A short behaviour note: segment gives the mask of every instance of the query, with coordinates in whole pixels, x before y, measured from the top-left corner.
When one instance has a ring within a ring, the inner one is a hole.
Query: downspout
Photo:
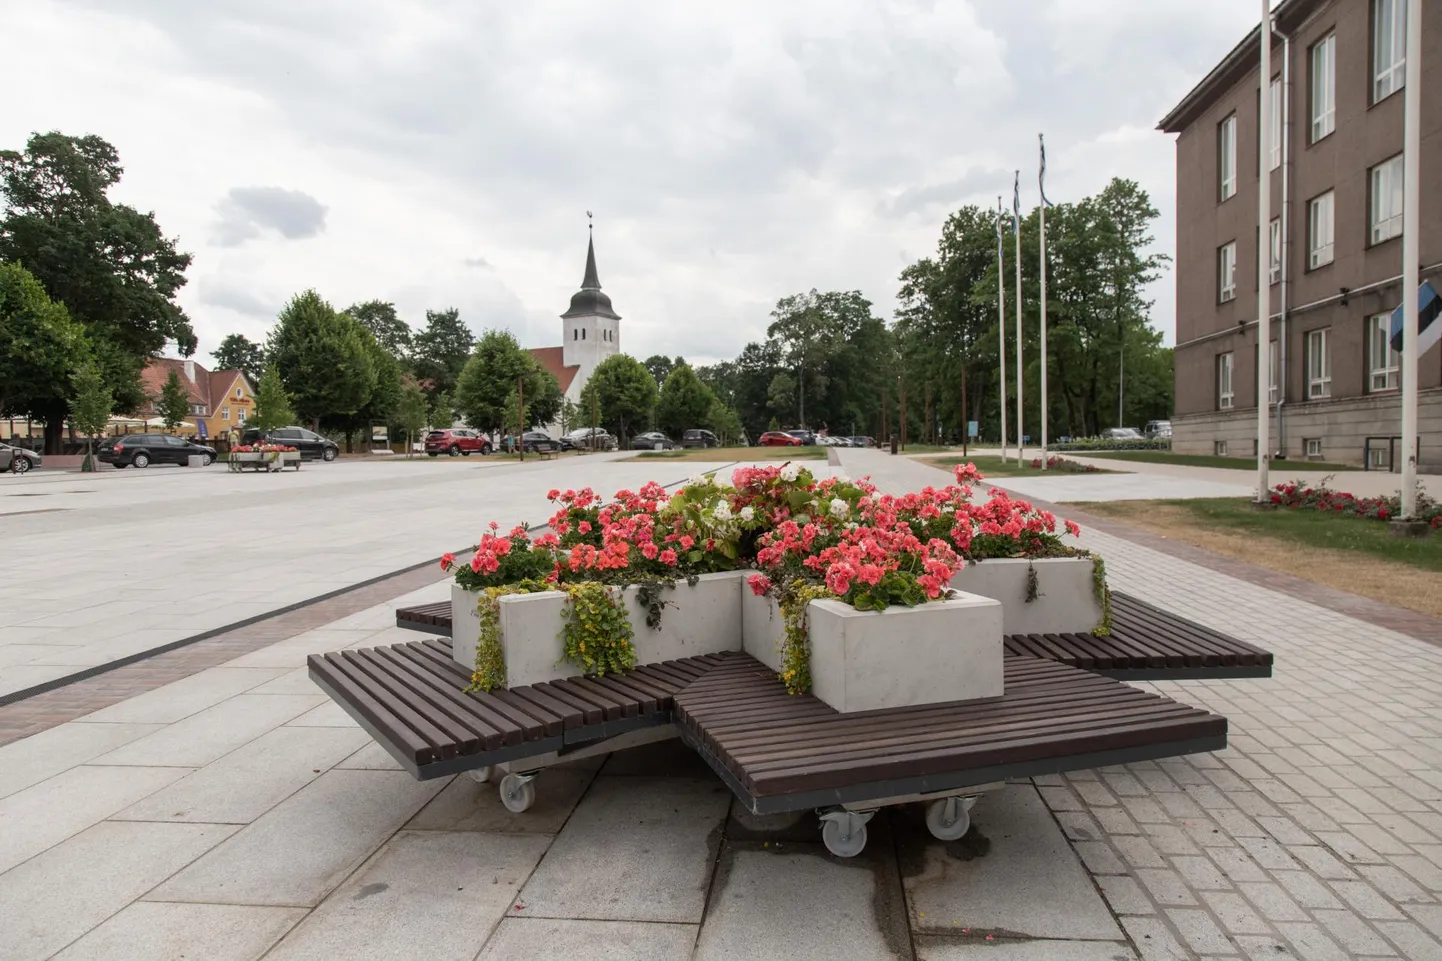
[[[1280,220],[1281,240],[1279,290],[1279,356],[1276,446],[1275,456],[1285,460],[1288,451],[1285,427],[1285,409],[1288,385],[1288,273],[1291,219],[1289,182],[1290,178],[1290,149],[1292,116],[1291,105],[1291,36],[1280,31],[1275,16],[1271,23],[1271,31],[1283,39],[1283,62],[1281,78],[1281,211]]]

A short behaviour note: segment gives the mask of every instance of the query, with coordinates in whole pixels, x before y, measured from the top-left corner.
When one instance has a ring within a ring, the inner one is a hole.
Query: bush
[[[1067,473],[1088,473],[1099,472],[1100,468],[1090,464],[1085,464],[1058,456],[1048,456],[1046,463],[1046,470]],[[1041,469],[1041,458],[1033,458],[1030,463],[1031,469]]]
[[[1345,514],[1371,520],[1387,521],[1398,517],[1401,512],[1401,493],[1387,497],[1359,498],[1349,493],[1334,490],[1326,486],[1330,476],[1314,487],[1308,486],[1302,480],[1275,485],[1269,498],[1272,503],[1284,508],[1312,510]],[[1419,489],[1417,493],[1416,520],[1428,522],[1433,529],[1442,529],[1442,505]]]
[[[1100,451],[1171,451],[1171,438],[1147,438],[1117,439],[1094,437],[1077,439],[1060,443],[1052,443],[1047,446],[1050,451],[1065,452]]]

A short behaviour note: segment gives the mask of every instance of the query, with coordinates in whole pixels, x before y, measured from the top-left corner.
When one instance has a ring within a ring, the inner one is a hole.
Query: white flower
[[[722,500],[715,505],[712,511],[714,519],[719,522],[724,522],[730,520],[732,516],[729,505],[726,501]]]
[[[830,501],[830,513],[837,518],[843,518],[847,516],[849,512],[849,505],[845,500],[837,498]]]
[[[740,516],[743,521],[749,522],[753,520],[755,515],[754,507],[746,506],[740,512]]]
[[[848,475],[843,472],[838,472],[833,478],[836,482],[841,484],[850,483],[850,479]]]
[[[789,463],[781,470],[780,475],[781,480],[790,483],[796,481],[799,476],[800,468],[796,463]]]
[[[688,486],[704,486],[709,482],[705,475],[699,473],[692,476],[688,481]]]

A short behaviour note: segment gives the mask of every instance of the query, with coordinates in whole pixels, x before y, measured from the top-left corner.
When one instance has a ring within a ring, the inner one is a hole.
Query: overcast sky
[[[559,343],[561,314],[583,275],[587,209],[595,211],[599,278],[623,318],[621,348],[632,355],[681,354],[698,363],[732,356],[763,333],[777,298],[808,289],[860,289],[889,320],[902,266],[932,251],[945,214],[966,203],[992,205],[1022,167],[1024,206],[1036,203],[1036,133],[1047,133],[1049,198],[1061,202],[1097,191],[1114,175],[1138,179],[1164,214],[1155,228],[1160,250],[1173,249],[1173,144],[1153,126],[1245,33],[1257,18],[1255,0],[954,0],[940,3],[872,0],[730,0],[726,3],[311,0],[0,0],[7,41],[0,62],[0,145],[18,150],[32,130],[101,135],[116,146],[127,172],[114,198],[155,213],[164,231],[195,256],[180,300],[192,318],[203,358],[230,331],[262,340],[282,302],[311,286],[338,307],[369,298],[390,300],[417,326],[426,308],[458,307],[474,331],[508,326],[527,347]],[[1154,322],[1172,342],[1173,286],[1169,275],[1155,286]]]

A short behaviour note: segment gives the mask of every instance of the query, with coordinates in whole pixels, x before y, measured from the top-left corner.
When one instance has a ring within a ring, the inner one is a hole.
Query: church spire
[[[593,231],[593,215],[591,211],[587,211],[588,223],[588,249],[585,273],[581,286],[582,290],[601,290],[595,261]]]

